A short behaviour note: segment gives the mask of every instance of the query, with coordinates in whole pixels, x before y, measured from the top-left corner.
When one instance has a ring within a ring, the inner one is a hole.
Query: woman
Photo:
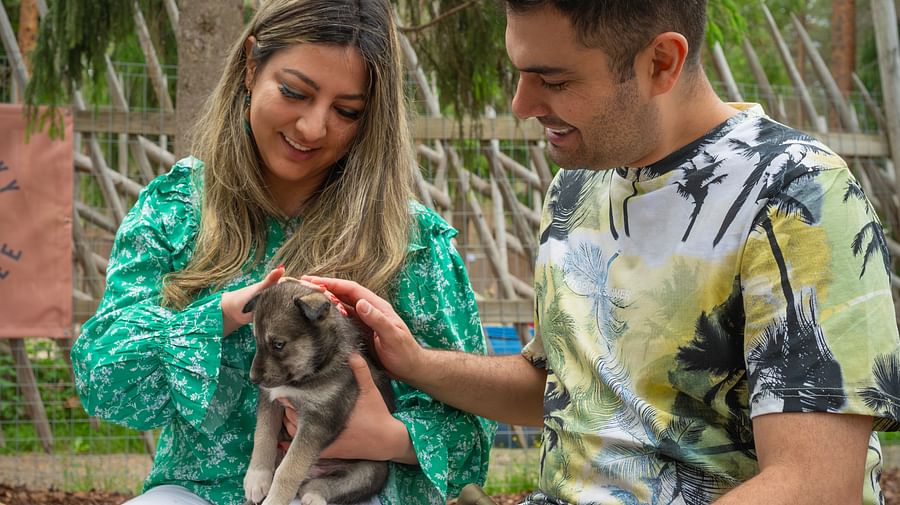
[[[256,344],[242,308],[255,293],[275,282],[286,271],[352,279],[391,299],[423,345],[484,353],[484,344],[473,294],[462,263],[450,241],[456,233],[443,220],[412,200],[411,179],[415,162],[408,139],[401,64],[391,8],[386,0],[267,0],[232,50],[225,71],[195,131],[194,154],[148,185],[120,227],[111,255],[105,294],[96,314],[86,324],[72,352],[79,393],[88,413],[142,430],[162,427],[156,458],[142,494],[132,504],[176,503],[230,505],[244,502],[242,482],[252,447],[257,390],[247,379]],[[393,414],[369,400],[359,403],[344,434],[324,453],[330,457],[392,460],[390,478],[374,504],[444,503],[466,483],[484,481],[493,429],[492,423],[457,411],[402,383],[394,383],[398,410]]]

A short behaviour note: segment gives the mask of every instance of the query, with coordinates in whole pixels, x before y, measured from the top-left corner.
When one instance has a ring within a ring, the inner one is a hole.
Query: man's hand
[[[405,382],[413,382],[424,362],[424,350],[415,339],[405,323],[397,314],[389,303],[366,288],[352,281],[303,275],[302,280],[319,285],[336,295],[338,299],[352,308],[359,320],[374,331],[373,347],[382,366],[394,376]]]
[[[386,461],[390,460],[408,464],[418,464],[406,426],[392,416],[374,382],[369,368],[365,360],[359,354],[352,354],[348,363],[353,371],[360,390],[357,402],[343,431],[335,441],[320,454],[324,458],[347,459],[358,459],[378,461]],[[284,426],[292,439],[296,435],[298,413],[285,399],[278,400],[285,408]]]
[[[252,311],[248,312],[244,312],[244,308],[248,302],[262,290],[277,283],[280,278],[284,275],[284,266],[282,265],[272,271],[261,281],[237,290],[223,293],[221,301],[221,307],[223,318],[223,337],[228,335],[240,327],[251,322],[253,316]]]

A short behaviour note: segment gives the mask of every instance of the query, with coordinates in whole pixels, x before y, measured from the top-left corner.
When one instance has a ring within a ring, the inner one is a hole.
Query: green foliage
[[[42,129],[46,120],[51,122],[51,135],[57,134],[61,125],[61,111],[57,108],[71,103],[73,91],[87,84],[89,93],[87,98],[98,98],[96,93],[104,93],[106,72],[105,55],[110,54],[115,58],[128,58],[129,62],[143,60],[135,29],[133,5],[138,5],[144,15],[155,47],[162,62],[174,61],[177,56],[173,33],[165,16],[162,0],[94,0],[90,1],[48,0],[48,12],[41,21],[37,45],[32,56],[32,75],[25,92],[25,100],[31,125]],[[38,104],[51,106],[42,111],[38,109]]]
[[[58,346],[54,341],[43,339],[27,339],[26,351],[29,356],[49,423],[53,432],[55,452],[65,454],[100,453],[141,453],[145,451],[142,440],[136,431],[116,425],[101,422],[98,427],[91,426],[89,419],[79,403],[70,372]],[[0,450],[0,454],[10,454],[41,451],[42,447],[33,424],[26,410],[24,397],[17,385],[17,376],[12,356],[4,351],[0,356],[0,423],[6,443]]]
[[[741,12],[741,6],[747,4],[743,3],[739,3],[734,0],[714,0],[709,3],[708,11],[707,38],[710,43],[719,42],[723,44],[727,42],[734,42],[739,43],[742,36],[746,33],[748,29],[746,21]]]
[[[466,0],[442,0],[430,2],[404,1],[395,2],[401,19],[416,30],[404,30],[416,50],[421,63],[428,74],[435,73],[439,97],[445,112],[466,111],[475,116],[481,115],[487,105],[506,107],[504,96],[510,96],[513,85],[513,74],[506,57],[504,46],[505,14],[499,2],[491,0],[472,1]],[[435,20],[439,21],[428,26],[423,26]],[[456,9],[461,9],[453,13],[446,15]]]
[[[487,479],[484,488],[485,492],[490,495],[505,493],[529,492],[538,489],[540,453],[540,448],[520,449],[505,449],[493,448],[491,454],[491,459]]]

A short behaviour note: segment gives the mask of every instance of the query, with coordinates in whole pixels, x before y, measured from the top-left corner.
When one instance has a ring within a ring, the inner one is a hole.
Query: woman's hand
[[[378,461],[394,461],[407,464],[419,464],[406,427],[402,422],[392,416],[374,382],[366,361],[359,355],[354,353],[348,360],[360,389],[356,404],[344,429],[337,439],[320,454],[324,458],[347,459],[358,459]],[[297,428],[298,414],[287,400],[280,400],[285,409],[284,424],[289,435],[294,438]]]
[[[389,303],[366,288],[354,282],[345,280],[312,276],[303,276],[302,280],[321,286],[334,294],[342,302],[349,306],[358,319],[374,331],[373,346],[379,362],[392,375],[402,381],[415,386],[417,378],[425,365],[425,351],[412,335],[407,326]]]
[[[280,278],[284,275],[284,266],[281,265],[272,271],[261,281],[237,290],[223,293],[221,301],[221,307],[223,318],[223,337],[228,335],[240,327],[251,322],[253,316],[252,312],[244,312],[244,308],[248,302],[262,290],[277,283]]]

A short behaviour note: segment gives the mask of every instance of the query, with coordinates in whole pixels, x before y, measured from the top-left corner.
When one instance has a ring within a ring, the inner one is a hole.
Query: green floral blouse
[[[182,311],[171,311],[158,304],[162,277],[185,267],[191,257],[200,219],[200,191],[203,163],[188,157],[146,187],[120,227],[111,254],[104,297],[95,315],[86,322],[72,352],[77,389],[88,414],[141,430],[162,427],[156,458],[144,488],[177,483],[217,505],[236,505],[244,502],[242,483],[251,452],[258,388],[247,380],[256,345],[249,324],[223,338],[221,292],[203,293]],[[392,464],[390,477],[379,498],[385,504],[442,504],[468,482],[484,482],[495,425],[489,421],[459,411],[397,381],[393,383],[398,405],[394,416],[407,426],[420,466]],[[485,344],[474,296],[463,262],[450,241],[457,232],[436,214],[418,204],[411,205],[419,229],[413,233],[406,265],[397,278],[395,308],[424,346],[484,354]],[[234,290],[262,279],[292,226],[272,219],[269,225],[264,261],[230,281],[224,290]]]

